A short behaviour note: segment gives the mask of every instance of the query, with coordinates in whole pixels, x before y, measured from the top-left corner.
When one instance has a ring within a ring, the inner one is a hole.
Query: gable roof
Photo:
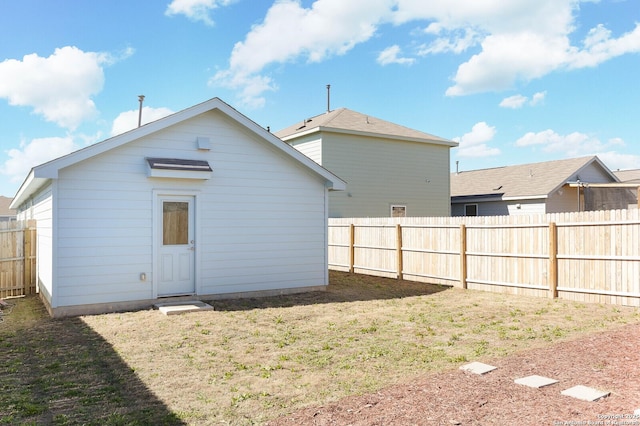
[[[640,169],[632,169],[628,170],[617,170],[613,172],[620,181],[620,182],[631,183],[640,183]]]
[[[459,143],[436,136],[393,123],[381,119],[344,108],[341,108],[309,118],[274,133],[285,141],[316,132],[330,132],[362,135],[372,137],[382,137],[391,139],[430,143],[452,147],[458,146]]]
[[[346,189],[346,182],[287,144],[217,97],[206,101],[124,133],[89,146],[32,168],[30,172],[18,191],[11,205],[12,208],[16,208],[36,192],[51,179],[57,179],[60,170],[138,139],[210,111],[218,110],[274,147],[280,150],[325,180],[325,183],[329,189],[342,190]]]
[[[451,174],[451,197],[488,197],[493,196],[508,199],[545,198],[568,182],[578,182],[581,171],[593,164],[611,177],[612,182],[618,181],[611,171],[595,156],[578,158],[526,164],[461,172]]]
[[[17,216],[15,210],[11,209],[10,208],[10,204],[11,206],[12,199],[4,196],[0,196],[0,217],[13,217]]]

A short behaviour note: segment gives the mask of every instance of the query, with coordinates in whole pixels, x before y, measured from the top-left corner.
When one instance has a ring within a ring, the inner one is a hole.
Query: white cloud
[[[520,94],[512,96],[505,98],[500,102],[499,106],[505,108],[517,109],[522,108],[528,101],[528,105],[533,106],[541,104],[544,100],[546,96],[546,91],[542,92],[538,92],[533,95],[529,102],[529,98]]]
[[[565,58],[564,54],[569,47],[568,39],[560,37],[551,37],[533,32],[523,32],[515,34],[494,34],[485,38],[482,43],[482,52],[473,56],[466,62],[460,65],[454,78],[455,84],[447,89],[446,94],[450,96],[455,96],[488,91],[504,90],[512,87],[518,82],[522,81],[526,82],[543,76],[560,67],[564,62]]]
[[[627,53],[636,53],[640,52],[640,24],[637,23],[635,29],[629,32],[616,39],[611,37],[611,31],[607,29],[601,24],[591,30],[583,42],[584,50],[572,49],[567,59],[567,66],[571,69],[596,66],[608,60]]]
[[[533,95],[531,100],[530,103],[531,106],[535,106],[540,104],[543,103],[546,97],[546,91],[542,91],[544,92],[538,92]]]
[[[21,182],[27,175],[31,168],[72,152],[79,148],[74,142],[72,137],[68,136],[64,137],[54,137],[33,139],[29,142],[22,141],[19,149],[15,148],[7,151],[8,159],[0,168],[0,173],[8,177],[11,183]]]
[[[636,24],[635,29],[617,38],[604,25],[599,25],[591,30],[580,46],[572,46],[569,37],[576,30],[575,17],[581,0],[516,0],[507,2],[498,0],[462,0],[455,2],[444,0],[432,0],[427,8],[421,0],[399,0],[394,16],[394,23],[404,23],[420,19],[432,21],[423,33],[437,38],[420,51],[424,54],[433,54],[449,52],[460,53],[473,46],[480,45],[480,51],[460,65],[453,79],[454,83],[446,92],[450,96],[465,95],[479,92],[503,90],[512,87],[520,82],[527,82],[557,70],[573,69],[597,65],[616,56],[640,51],[640,24]]]
[[[554,157],[560,154],[568,158],[595,155],[599,157],[611,170],[624,169],[636,169],[640,163],[640,155],[627,154],[618,152],[616,149],[625,147],[625,142],[620,138],[612,138],[604,142],[593,136],[578,132],[574,132],[566,135],[561,135],[550,129],[537,133],[529,132],[516,141],[516,147],[540,147],[543,152],[554,153]]]
[[[518,147],[540,147],[543,152],[554,153],[562,153],[569,157],[575,157],[589,155],[595,155],[599,152],[604,152],[614,146],[623,146],[624,142],[619,138],[614,138],[607,142],[603,142],[596,137],[583,133],[575,132],[565,135],[561,135],[550,129],[537,133],[529,132],[517,140],[515,144]]]
[[[461,30],[452,31],[448,37],[439,37],[431,43],[422,45],[418,51],[418,55],[423,56],[430,54],[435,54],[451,52],[457,54],[461,53],[478,44],[481,40],[480,34],[470,28],[459,29]],[[432,24],[424,30],[426,34],[433,34],[436,30],[438,35],[442,29]]]
[[[212,10],[222,6],[227,6],[235,2],[237,0],[173,0],[167,7],[164,15],[171,16],[182,14],[184,15],[189,19],[193,21],[200,21],[210,26],[214,25],[214,21],[210,18],[210,13]]]
[[[640,155],[624,154],[619,153],[615,151],[598,152],[597,155],[607,166],[611,171],[620,170],[637,169],[640,162]]]
[[[528,99],[526,96],[520,95],[516,95],[505,98],[500,102],[499,106],[506,108],[518,109],[522,107],[526,103]]]
[[[601,24],[591,30],[580,46],[573,46],[570,39],[576,28],[576,16],[581,0],[430,0],[427,6],[423,0],[317,0],[304,8],[301,0],[279,0],[273,4],[262,21],[252,27],[243,40],[235,44],[230,56],[228,68],[221,70],[210,79],[210,84],[237,90],[242,103],[255,106],[264,105],[263,92],[277,90],[277,84],[267,72],[269,65],[298,61],[319,62],[336,55],[343,55],[359,44],[371,39],[384,24],[424,23],[424,31],[410,32],[413,36],[431,38],[426,42],[414,42],[416,55],[452,54],[461,55],[473,48],[474,54],[463,59],[452,78],[453,83],[446,91],[447,96],[459,96],[483,92],[504,90],[542,77],[554,71],[594,66],[616,56],[640,51],[640,24],[633,30],[617,38]],[[415,60],[401,55],[398,46],[392,46],[376,57],[378,64],[411,63]],[[531,100],[532,106],[544,99],[539,95]]]
[[[411,65],[415,62],[415,58],[400,57],[401,51],[400,47],[397,45],[393,45],[383,50],[378,56],[377,61],[380,65],[399,64]]]
[[[557,70],[574,69],[596,66],[610,59],[624,54],[640,52],[640,24],[636,24],[635,29],[617,38],[613,38],[610,31],[601,25],[591,30],[583,42],[583,48],[572,46],[568,37],[573,31],[574,16],[566,10],[572,1],[557,1],[557,10],[566,9],[556,20],[560,24],[557,29],[546,27],[536,28],[531,25],[515,31],[511,30],[507,32],[494,31],[482,41],[482,51],[460,65],[454,79],[455,84],[446,91],[447,95],[454,96],[486,91],[507,89],[519,82],[527,82],[538,78]]]
[[[47,58],[32,54],[24,56],[22,60],[9,59],[0,63],[0,98],[6,98],[10,105],[31,107],[35,113],[41,115],[48,121],[73,131],[83,121],[93,118],[98,112],[91,97],[102,91],[104,81],[103,66],[110,65],[133,54],[133,49],[127,49],[117,57],[106,53],[84,52],[76,47],[68,46],[56,50]]]
[[[494,126],[490,126],[485,122],[478,122],[473,126],[471,131],[465,134],[461,137],[453,138],[453,140],[459,143],[457,150],[457,156],[462,157],[483,157],[499,155],[501,151],[497,148],[490,147],[487,143],[493,140],[496,133],[496,130]]]
[[[111,135],[113,136],[121,134],[137,127],[139,118],[139,110],[129,110],[131,111],[126,111],[119,114],[114,121],[111,130]],[[167,116],[174,113],[173,111],[167,108],[161,108],[143,107],[142,112],[142,119],[141,121],[143,125]]]
[[[209,86],[219,86],[238,91],[237,96],[240,103],[252,109],[261,108],[265,103],[264,92],[277,90],[277,86],[270,77],[257,74],[239,72],[235,73],[229,70],[220,71],[208,81]]]
[[[320,62],[331,56],[345,54],[356,45],[371,38],[384,18],[389,14],[394,0],[317,0],[308,8],[303,8],[299,0],[282,0],[274,3],[267,13],[262,23],[255,25],[246,36],[244,41],[236,43],[232,51],[228,69],[220,71],[210,80],[210,84],[241,91],[240,99],[243,104],[257,106],[264,104],[263,92],[276,89],[276,85],[270,77],[264,75],[264,70],[269,64],[291,62],[303,57],[308,62]]]

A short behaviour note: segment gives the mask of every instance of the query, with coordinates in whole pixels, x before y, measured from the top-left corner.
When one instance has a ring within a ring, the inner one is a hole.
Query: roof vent
[[[175,158],[146,158],[148,169],[148,177],[171,178],[198,179],[210,179],[212,175],[212,168],[206,160],[177,159]]]
[[[330,108],[330,89],[331,85],[329,84],[326,85],[327,93],[327,111],[325,112],[329,113],[331,111]]]
[[[306,119],[302,121],[304,122],[303,123],[302,126],[299,127],[295,130],[300,130],[306,127],[307,123],[311,122],[313,120],[311,119]]]

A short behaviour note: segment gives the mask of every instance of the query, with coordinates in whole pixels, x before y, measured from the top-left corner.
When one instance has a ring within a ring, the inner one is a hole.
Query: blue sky
[[[143,121],[156,119],[217,96],[259,124],[275,131],[327,110],[326,85],[331,83],[331,108],[348,108],[461,143],[451,153],[452,171],[457,160],[463,170],[551,160],[596,154],[613,170],[640,168],[640,4],[637,0],[278,0],[59,0],[5,0],[0,3],[0,195],[13,196],[31,167],[137,126],[139,94],[145,95]]]

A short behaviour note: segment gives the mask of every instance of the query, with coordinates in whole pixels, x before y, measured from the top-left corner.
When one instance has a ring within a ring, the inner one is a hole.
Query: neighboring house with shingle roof
[[[636,183],[640,184],[640,169],[632,169],[628,170],[618,170],[613,172],[620,181],[624,183]]]
[[[452,141],[344,108],[340,108],[299,122],[274,134],[347,182],[347,190],[341,194],[335,192],[329,193],[329,217],[444,216],[450,215],[450,148],[459,145]]]
[[[0,196],[0,222],[11,221],[16,219],[16,210],[10,209],[10,205],[13,199],[4,196]]]
[[[609,188],[603,199],[593,200],[594,196],[602,196],[589,188],[589,183],[615,183],[620,181],[596,156],[578,158],[453,173],[451,177],[451,206],[452,216],[475,216],[512,215],[595,210],[592,206],[597,204],[599,209],[627,208],[633,201],[628,199],[628,191],[617,188]]]

